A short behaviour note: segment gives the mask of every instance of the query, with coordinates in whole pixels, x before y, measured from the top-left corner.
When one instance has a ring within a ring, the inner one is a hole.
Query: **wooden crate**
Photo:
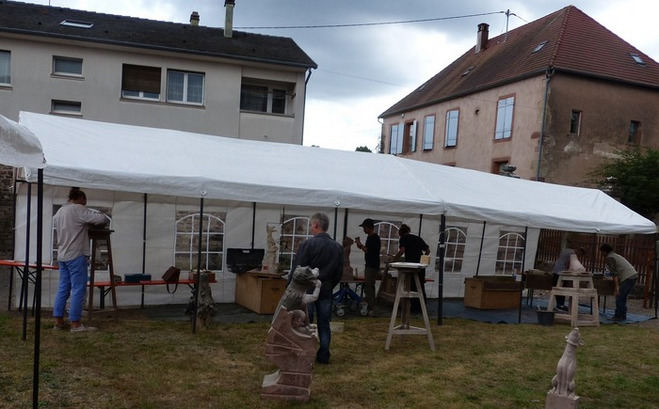
[[[235,293],[236,303],[245,307],[259,314],[273,314],[286,288],[286,280],[277,275],[257,272],[247,272],[236,275],[236,282]]]
[[[480,309],[508,309],[519,308],[521,296],[520,291],[520,287],[521,283],[513,280],[507,277],[474,277],[465,279],[465,291],[464,306]]]

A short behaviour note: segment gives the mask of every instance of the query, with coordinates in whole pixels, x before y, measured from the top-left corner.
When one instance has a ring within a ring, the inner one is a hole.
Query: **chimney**
[[[199,25],[200,17],[198,12],[197,11],[193,11],[190,17],[190,24],[193,26],[197,26]]]
[[[483,50],[487,48],[487,45],[489,33],[489,25],[485,23],[478,24],[477,42],[475,48],[475,53],[478,53]]]
[[[235,0],[225,0],[225,5],[226,11],[225,20],[224,35],[227,39],[232,37],[233,23],[233,11],[235,4]]]

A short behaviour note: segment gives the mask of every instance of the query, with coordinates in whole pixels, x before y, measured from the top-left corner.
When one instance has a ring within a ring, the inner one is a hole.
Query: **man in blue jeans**
[[[69,311],[69,319],[71,323],[71,332],[80,332],[92,330],[96,328],[86,326],[81,323],[82,310],[86,292],[88,258],[90,254],[88,229],[90,224],[104,224],[108,221],[105,215],[91,210],[86,207],[86,195],[81,189],[73,187],[69,193],[69,201],[60,208],[52,219],[57,235],[59,272],[59,285],[53,309],[53,315],[56,319],[55,330],[61,330],[65,328],[64,315],[67,301],[71,295]]]
[[[638,273],[630,263],[624,258],[614,252],[611,245],[604,243],[599,248],[605,257],[605,263],[613,277],[615,285],[615,293],[616,309],[613,317],[608,320],[613,321],[622,321],[626,320],[627,306],[627,297],[634,287],[638,279]]]
[[[322,284],[318,298],[314,303],[309,305],[308,315],[311,322],[313,322],[315,311],[318,334],[320,344],[315,361],[322,364],[328,364],[330,359],[331,330],[330,325],[332,309],[332,301],[333,289],[341,280],[343,269],[343,248],[341,244],[332,239],[327,232],[329,225],[329,217],[323,213],[316,213],[309,219],[309,230],[314,236],[302,242],[296,254],[289,277],[289,284],[293,272],[299,266],[306,266],[319,269],[319,279]]]

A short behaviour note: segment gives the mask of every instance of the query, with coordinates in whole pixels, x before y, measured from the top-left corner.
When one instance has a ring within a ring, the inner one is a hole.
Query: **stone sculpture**
[[[580,335],[579,329],[575,327],[565,338],[567,343],[564,352],[557,365],[557,372],[552,381],[552,388],[547,394],[545,409],[574,409],[578,408],[579,397],[575,393],[575,377],[577,364],[576,359],[576,353],[577,347],[584,344]]]
[[[287,288],[275,312],[272,324],[267,336],[266,349],[266,358],[279,368],[276,372],[264,376],[261,393],[263,399],[304,402],[308,401],[310,397],[311,373],[316,354],[318,340],[316,326],[309,324],[306,312],[308,303],[315,301],[318,297],[321,283],[318,279],[318,269],[311,269],[307,267],[298,267],[293,273],[292,281]],[[307,289],[315,288],[312,294],[307,294]]]
[[[351,281],[354,277],[354,273],[353,269],[350,264],[350,255],[351,247],[354,243],[354,240],[351,238],[346,236],[343,240],[343,266],[342,281]]]
[[[268,271],[274,273],[278,272],[277,253],[278,246],[274,237],[276,230],[275,226],[266,225],[266,232],[267,236],[266,241],[267,244],[265,257],[262,264],[262,271]]]

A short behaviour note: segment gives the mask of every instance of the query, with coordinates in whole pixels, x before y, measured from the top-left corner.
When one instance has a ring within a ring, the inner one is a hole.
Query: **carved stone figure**
[[[273,318],[273,324],[280,308],[286,308],[288,311],[301,310],[305,313],[305,324],[309,325],[306,315],[308,304],[317,300],[322,282],[318,278],[319,272],[318,268],[312,269],[306,266],[298,266],[294,272],[290,283],[286,289],[278,305]],[[307,294],[307,290],[313,288],[312,294]]]
[[[320,290],[321,283],[318,279],[318,269],[311,269],[307,267],[298,267],[293,273],[292,280],[281,299],[274,315],[272,324],[267,336],[266,349],[266,358],[279,367],[277,371],[264,377],[262,385],[261,398],[266,399],[305,402],[310,398],[311,372],[316,356],[318,338],[315,325],[309,325],[307,314],[307,304],[316,300]],[[313,294],[307,294],[307,289],[314,289]]]
[[[565,408],[577,408],[579,397],[575,395],[575,377],[577,364],[576,357],[576,353],[577,347],[584,344],[580,335],[579,329],[575,327],[565,338],[567,343],[564,352],[557,365],[557,372],[552,381],[553,388],[547,393],[546,409]]]
[[[265,258],[262,264],[262,269],[263,271],[267,270],[271,272],[276,273],[279,267],[277,261],[277,253],[278,247],[276,241],[274,237],[276,230],[275,226],[266,225],[266,231],[267,237],[266,242],[267,242]]]
[[[354,240],[351,238],[346,236],[343,240],[343,266],[342,281],[348,281],[354,279],[354,273],[353,269],[350,264],[350,257],[351,247],[354,243]]]

